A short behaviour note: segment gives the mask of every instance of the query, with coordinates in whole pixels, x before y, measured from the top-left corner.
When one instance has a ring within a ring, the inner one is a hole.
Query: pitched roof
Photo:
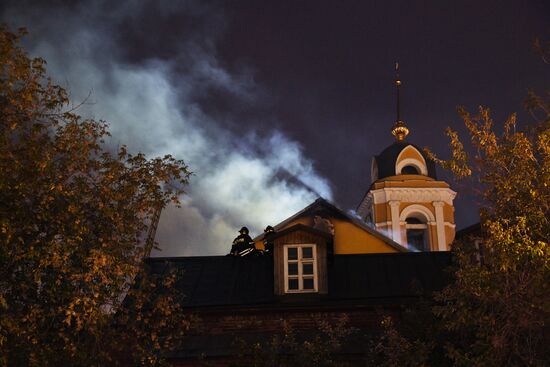
[[[281,230],[276,232],[272,235],[271,239],[275,239],[279,237],[283,236],[289,233],[297,231],[304,231],[318,236],[323,237],[327,240],[333,239],[330,233],[299,223],[285,228]]]
[[[274,226],[274,230],[278,231],[286,227],[290,223],[299,218],[309,214],[311,215],[316,213],[314,212],[325,209],[329,211],[332,215],[349,221],[382,241],[400,252],[410,252],[410,250],[389,238],[380,232],[370,227],[363,221],[348,214],[324,198],[320,197],[312,203],[290,217]],[[256,241],[262,240],[264,235],[262,234],[252,239]]]
[[[421,252],[419,253],[369,254],[361,255],[342,255],[334,256],[332,267],[332,273],[329,279],[329,289],[331,293],[331,298],[338,299],[399,298],[413,297],[422,291],[432,291],[441,289],[448,283],[449,278],[444,270],[450,265],[451,256],[450,252]]]
[[[310,302],[321,304],[332,304],[341,302],[358,300],[365,304],[418,296],[415,287],[430,292],[441,288],[449,281],[445,269],[451,262],[450,252],[426,252],[421,253],[368,254],[364,255],[334,255],[328,264],[329,284],[329,292],[327,296],[310,299]],[[189,308],[213,306],[259,306],[266,305],[272,307],[288,305],[288,301],[274,295],[273,260],[270,256],[235,257],[231,256],[213,256],[209,257],[191,257],[151,258],[147,260],[151,267],[151,271],[158,274],[164,273],[168,267],[176,267],[184,273],[176,284],[185,296],[183,306]]]

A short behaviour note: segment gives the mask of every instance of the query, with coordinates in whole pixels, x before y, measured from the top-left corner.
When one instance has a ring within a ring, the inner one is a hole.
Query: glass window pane
[[[313,258],[312,247],[303,247],[302,250],[302,258],[305,259],[311,259]]]
[[[297,248],[288,248],[288,259],[291,260],[296,260],[297,258]]]
[[[407,241],[409,245],[420,251],[427,251],[429,250],[426,242],[426,235],[425,230],[419,229],[407,229]]]
[[[298,279],[288,279],[288,289],[291,290],[298,290]]]
[[[309,290],[314,289],[314,279],[312,278],[304,278],[303,281],[303,289],[306,290],[306,289]]]
[[[305,275],[312,275],[313,273],[313,264],[311,263],[305,263],[303,264],[302,273]]]
[[[298,273],[298,264],[296,263],[289,263],[288,266],[288,275],[297,275]]]

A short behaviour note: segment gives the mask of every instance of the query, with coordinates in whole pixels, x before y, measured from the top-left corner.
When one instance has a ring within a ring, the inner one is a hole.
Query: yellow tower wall
[[[334,248],[334,254],[355,254],[378,253],[384,253],[397,252],[397,250],[390,246],[380,239],[351,222],[330,218],[335,227]]]

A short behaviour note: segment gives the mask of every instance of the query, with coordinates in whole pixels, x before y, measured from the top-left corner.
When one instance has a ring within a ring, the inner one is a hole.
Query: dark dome
[[[404,141],[396,141],[385,149],[378,155],[374,157],[376,163],[378,174],[377,180],[380,179],[391,176],[395,176],[396,172],[395,168],[397,159],[400,153],[408,146],[412,146],[421,154],[425,161],[427,166],[428,176],[437,180],[436,173],[435,163],[429,159],[422,149],[414,145]]]

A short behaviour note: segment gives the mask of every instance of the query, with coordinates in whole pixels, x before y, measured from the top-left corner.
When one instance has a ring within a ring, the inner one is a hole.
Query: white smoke
[[[27,42],[31,55],[47,59],[49,73],[56,82],[67,86],[74,102],[87,100],[79,112],[83,115],[109,121],[112,138],[108,143],[114,146],[125,144],[132,151],[141,151],[150,157],[167,154],[184,159],[194,173],[181,208],[169,207],[162,214],[157,236],[162,252],[155,254],[161,256],[226,254],[241,225],[247,225],[253,234],[259,234],[266,225],[275,224],[312,202],[319,195],[331,200],[330,184],[317,174],[311,161],[304,156],[299,144],[288,139],[282,132],[274,130],[263,134],[253,131],[238,136],[225,127],[223,122],[216,121],[196,103],[196,97],[207,95],[212,87],[229,93],[241,101],[253,103],[257,95],[264,95],[261,86],[256,85],[250,72],[231,73],[222,66],[216,56],[216,34],[223,31],[223,24],[212,30],[212,38],[206,33],[182,34],[174,56],[167,60],[151,58],[139,63],[123,62],[124,42],[115,36],[116,24],[139,21],[138,14],[143,11],[144,2],[126,2],[122,4],[95,2],[93,6],[76,5],[50,8],[25,2],[7,6],[1,18],[13,28],[26,26],[31,33]],[[188,12],[197,17],[223,19],[223,11],[191,2],[178,5],[164,5],[158,9],[161,13]]]

